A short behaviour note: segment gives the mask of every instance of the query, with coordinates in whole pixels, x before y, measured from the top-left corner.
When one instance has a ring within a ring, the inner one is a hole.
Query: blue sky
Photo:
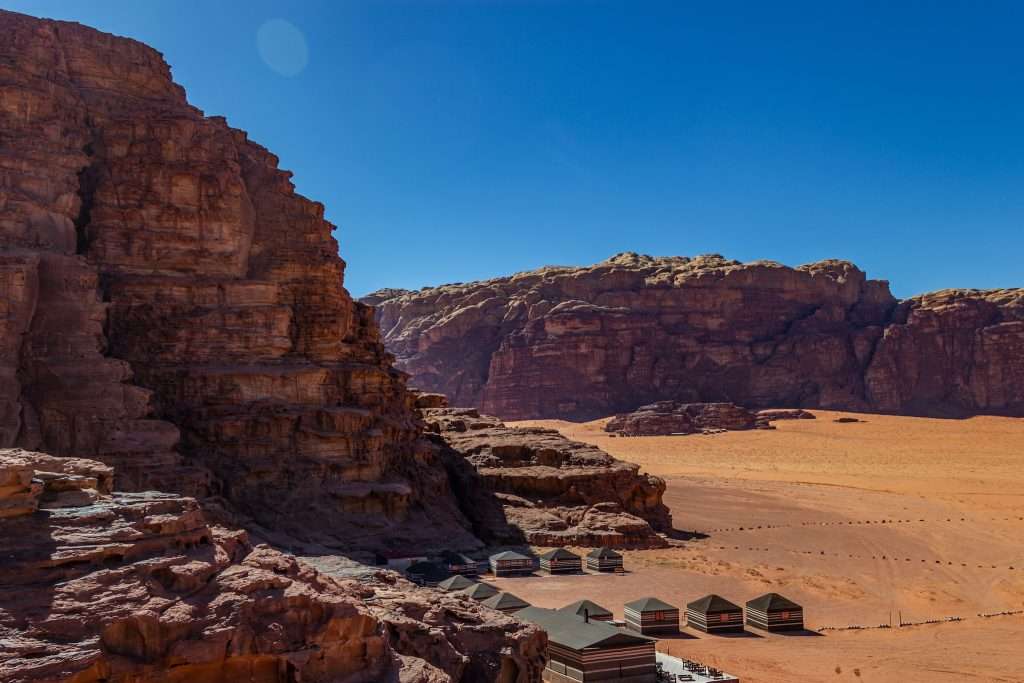
[[[227,119],[278,154],[302,193],[325,204],[348,265],[346,284],[356,296],[383,286],[412,287],[488,277],[549,264],[585,264],[624,250],[666,255],[717,252],[738,260],[771,259],[792,265],[829,257],[851,259],[902,296],[945,287],[1024,287],[1024,47],[1024,2],[537,2],[485,0],[452,2],[125,2],[62,2],[4,1],[3,8],[84,23],[146,42],[163,53],[196,106]]]

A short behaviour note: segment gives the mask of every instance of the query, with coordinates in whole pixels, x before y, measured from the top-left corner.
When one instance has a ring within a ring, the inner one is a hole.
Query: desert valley
[[[828,259],[792,267],[774,261],[620,253],[588,266],[549,266],[485,280],[351,295],[325,206],[300,194],[272,151],[190,103],[161,54],[145,44],[80,25],[0,10],[0,683],[463,683],[899,681],[1024,681],[1024,289],[946,289],[903,299],[849,260]]]

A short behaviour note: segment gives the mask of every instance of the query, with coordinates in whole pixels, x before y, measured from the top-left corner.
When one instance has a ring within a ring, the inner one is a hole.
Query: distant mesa
[[[716,255],[692,257],[655,257],[626,252],[586,268],[553,266],[485,281],[425,288],[415,292],[376,293],[365,300],[375,306],[387,346],[418,388],[447,394],[455,405],[475,405],[506,420],[543,418],[596,419],[666,400],[688,403],[733,403],[748,409],[807,408],[955,417],[977,414],[1024,415],[1024,290],[944,290],[898,302],[885,281],[871,280],[852,263],[832,259],[793,268],[769,261],[742,263]]]

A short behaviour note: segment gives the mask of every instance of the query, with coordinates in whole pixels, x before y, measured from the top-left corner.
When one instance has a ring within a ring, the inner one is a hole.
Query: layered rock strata
[[[0,249],[0,444],[93,458],[116,466],[119,488],[222,496],[247,522],[328,549],[438,542],[467,548],[478,545],[456,505],[432,448],[420,440],[401,376],[384,350],[369,308],[353,301],[343,287],[343,264],[322,206],[297,194],[275,156],[218,117],[207,117],[189,104],[160,55],[145,45],[73,24],[0,13]]]
[[[0,593],[0,681],[20,682],[130,683],[134,681],[254,682],[315,681],[329,682],[398,681],[429,683],[494,680],[524,683],[538,680],[543,666],[544,637],[540,631],[466,599],[417,588],[390,572],[379,572],[358,581],[333,578],[266,546],[251,547],[245,533],[209,525],[195,500],[167,493],[112,493],[113,470],[95,461],[54,457],[20,450],[0,450],[0,552],[4,567]]]
[[[625,253],[587,268],[550,267],[487,281],[372,295],[388,347],[418,388],[446,393],[454,404],[473,405],[508,420],[551,417],[594,419],[666,399],[684,402],[731,402],[751,408],[803,407],[956,416],[978,413],[1024,414],[1024,290],[948,290],[897,303],[884,281],[870,280],[855,265],[842,261],[824,261],[794,268],[770,262],[741,263],[716,256],[661,258]]]
[[[667,543],[657,532],[668,532],[673,527],[670,512],[661,500],[667,485],[658,477],[641,473],[637,465],[620,461],[594,446],[566,439],[555,430],[530,427],[508,427],[495,417],[480,414],[477,410],[440,407],[421,408],[428,429],[436,433],[465,513],[473,522],[476,533],[491,543],[526,543],[545,546],[573,546],[660,547]]]
[[[604,431],[633,436],[686,434],[771,428],[767,418],[761,419],[758,414],[731,403],[682,403],[674,401],[663,401],[641,407],[632,412],[618,414],[606,423]]]

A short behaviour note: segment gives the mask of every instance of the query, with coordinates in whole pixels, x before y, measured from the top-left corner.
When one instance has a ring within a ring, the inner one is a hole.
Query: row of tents
[[[585,558],[563,548],[556,548],[541,555],[537,558],[514,551],[505,551],[491,555],[486,562],[477,561],[459,553],[447,552],[432,558],[415,558],[405,569],[406,576],[415,583],[428,586],[436,586],[451,575],[476,576],[487,570],[497,577],[530,575],[538,568],[552,574],[579,573],[583,571],[584,563],[588,570],[603,572],[623,572],[623,558],[621,554],[607,547],[593,549]]]
[[[719,595],[711,594],[686,604],[686,625],[707,633],[744,632],[744,609]],[[769,631],[804,630],[803,608],[795,602],[776,593],[768,593],[746,602],[746,624]],[[627,628],[646,634],[678,633],[680,629],[680,609],[652,596],[624,604],[624,615]]]

